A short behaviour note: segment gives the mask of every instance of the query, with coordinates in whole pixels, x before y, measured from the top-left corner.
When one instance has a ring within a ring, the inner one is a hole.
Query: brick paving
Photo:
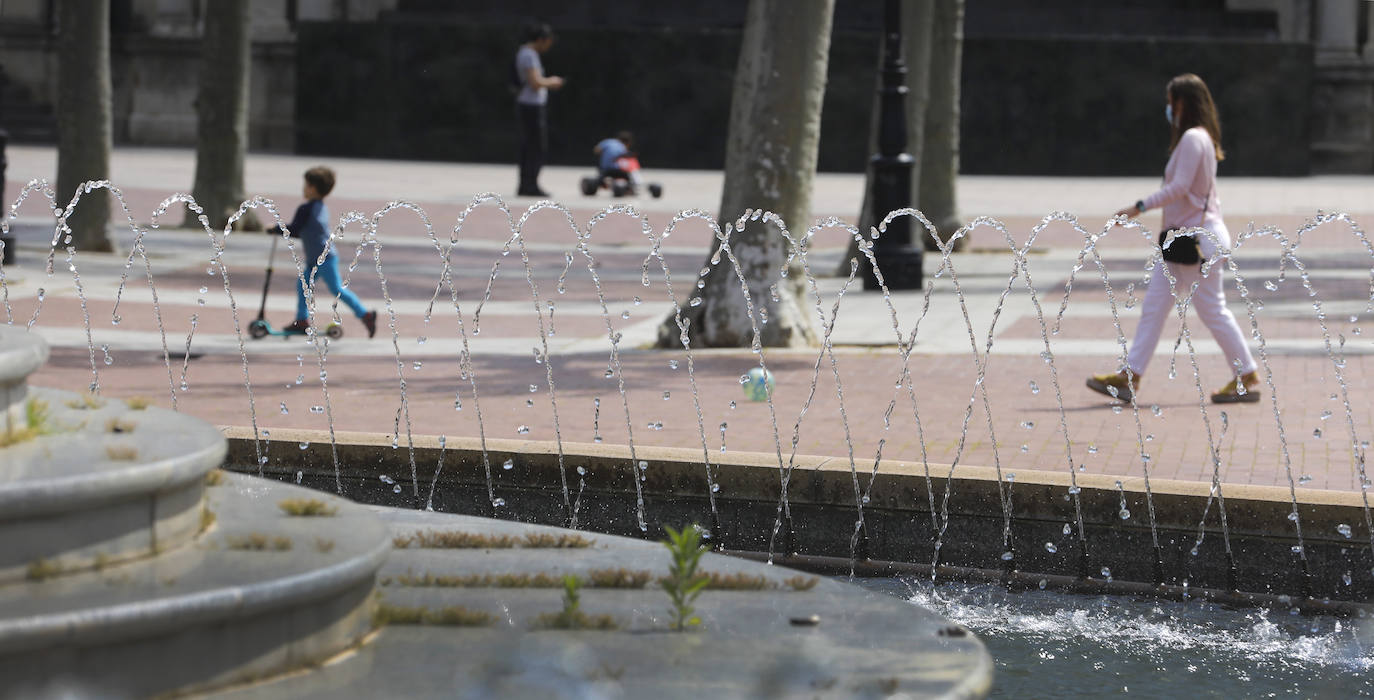
[[[87,300],[78,298],[62,257],[50,277],[43,268],[43,241],[52,228],[39,201],[19,209],[20,264],[5,268],[7,317],[52,341],[54,357],[35,382],[82,391],[94,380],[111,396],[145,395],[220,424],[345,430],[404,435],[407,413],[413,434],[479,435],[491,437],[551,440],[557,436],[569,443],[622,443],[766,452],[796,453],[829,455],[871,471],[880,448],[883,459],[929,460],[941,474],[948,464],[1138,476],[1147,463],[1152,477],[1237,483],[1358,491],[1354,457],[1374,432],[1367,388],[1374,358],[1369,312],[1371,255],[1347,225],[1333,221],[1305,235],[1300,249],[1311,290],[1292,266],[1279,278],[1279,246],[1271,240],[1251,239],[1237,252],[1273,381],[1257,404],[1216,407],[1199,398],[1229,379],[1214,344],[1190,314],[1199,367],[1196,383],[1186,348],[1170,357],[1179,322],[1170,320],[1135,412],[1084,389],[1084,377],[1117,367],[1120,349],[1102,281],[1091,263],[1077,275],[1062,320],[1058,315],[1084,234],[1059,221],[1044,227],[1027,262],[1049,333],[1062,408],[1035,309],[1019,278],[991,326],[1014,265],[996,231],[976,230],[973,251],[952,258],[976,338],[972,343],[949,274],[937,278],[926,318],[920,293],[893,293],[902,334],[922,323],[909,364],[916,404],[897,386],[902,364],[882,295],[849,292],[842,302],[833,359],[844,391],[841,405],[829,357],[819,350],[767,350],[763,357],[778,381],[773,407],[745,400],[738,378],[759,360],[746,350],[709,350],[692,353],[695,399],[685,352],[642,350],[669,307],[658,261],[651,260],[648,287],[640,282],[648,248],[638,220],[614,214],[592,229],[589,264],[574,245],[605,200],[567,199],[571,212],[536,211],[523,229],[529,278],[519,249],[501,254],[510,231],[505,214],[488,204],[468,216],[451,256],[462,314],[442,288],[431,312],[443,261],[417,215],[403,210],[388,214],[377,229],[382,275],[371,247],[357,250],[361,226],[346,228],[341,258],[361,257],[350,284],[367,303],[385,312],[382,277],[396,318],[369,341],[356,321],[345,317],[346,338],[328,346],[326,402],[316,350],[302,338],[246,340],[246,370],[222,276],[205,274],[210,252],[203,232],[176,230],[179,214],[148,236],[161,330],[139,258],[115,309],[125,258],[82,253],[76,261]],[[1374,181],[1350,180],[1240,181],[1223,192],[1251,209],[1227,212],[1234,233],[1273,224],[1289,235],[1318,212],[1301,210],[1304,197],[1331,208]],[[1139,233],[1117,230],[1098,246],[1117,301],[1122,332],[1131,337],[1144,288],[1144,246]],[[1058,204],[1034,209],[1025,191],[1046,192],[1038,180],[982,178],[964,185],[966,201],[1006,205],[968,213],[999,217],[1018,242]],[[459,183],[448,188],[413,179],[414,195],[445,242],[476,188],[494,177],[492,167],[443,164]],[[240,325],[255,317],[268,239],[255,234],[233,234],[223,259]],[[437,165],[350,162],[351,186],[329,201],[333,213],[378,211],[401,174]],[[119,153],[132,182],[117,182],[140,223],[174,189],[152,172],[158,161],[183,170],[189,153]],[[711,234],[705,225],[682,223],[662,248],[679,302],[685,303]],[[664,174],[675,199],[641,202],[651,231],[661,231],[675,211],[692,206],[714,210],[718,194],[700,174]],[[42,177],[49,151],[30,147],[11,158],[10,178]],[[277,278],[267,308],[274,324],[289,321],[295,301],[286,276]],[[817,199],[839,216],[855,178],[829,175]],[[829,232],[817,238],[814,269],[831,270],[841,255],[843,237]],[[270,195],[287,216],[299,198],[291,178],[273,176]],[[619,359],[626,390],[623,402],[610,359],[608,332],[624,333]],[[457,363],[464,334],[472,351],[477,394]],[[984,351],[992,328],[992,349],[981,386],[971,343]],[[1063,189],[1103,187],[1103,179],[1046,179]],[[547,363],[535,355],[553,303]],[[271,165],[297,172],[312,160],[276,156]],[[843,280],[821,279],[827,313]],[[1247,309],[1232,285],[1231,307],[1248,327]],[[1135,198],[1136,179],[1121,179],[1122,201]],[[513,200],[512,213],[518,220],[530,202]],[[1105,216],[1079,218],[1093,232]],[[11,179],[5,192],[12,200],[23,183]],[[127,228],[118,234],[126,251],[132,240]],[[1337,356],[1326,353],[1323,324]],[[172,360],[162,360],[163,334]]]

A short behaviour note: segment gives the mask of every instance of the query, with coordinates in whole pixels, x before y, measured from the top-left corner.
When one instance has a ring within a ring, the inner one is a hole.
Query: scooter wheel
[[[250,323],[249,332],[252,339],[260,339],[267,336],[270,332],[267,323],[262,320],[256,320]]]
[[[626,184],[618,181],[612,184],[612,193],[615,198],[623,197],[630,193],[630,187]]]
[[[652,183],[648,185],[648,189],[652,197],[656,199],[661,197],[663,190],[662,185],[657,183]]]
[[[599,183],[596,178],[588,177],[583,177],[580,182],[580,188],[582,193],[586,196],[594,196],[599,188]]]
[[[344,334],[342,326],[337,324],[330,324],[325,331],[326,336],[332,339],[340,339]]]

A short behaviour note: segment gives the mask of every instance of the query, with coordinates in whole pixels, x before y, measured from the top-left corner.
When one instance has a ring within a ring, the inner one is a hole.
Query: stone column
[[[1354,173],[1374,173],[1374,101],[1374,65],[1361,52],[1358,37],[1361,15],[1361,0],[1317,0],[1314,6],[1313,24],[1314,74],[1312,89],[1311,136],[1311,167],[1314,172]]]

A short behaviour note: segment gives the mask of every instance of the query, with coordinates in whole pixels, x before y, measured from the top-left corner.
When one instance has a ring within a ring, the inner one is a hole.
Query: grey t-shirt
[[[539,75],[543,75],[542,63],[537,51],[525,44],[518,51],[515,58],[515,62],[517,73],[523,86],[517,96],[517,103],[521,104],[542,105],[547,103],[547,88],[530,86],[527,81],[527,74],[530,68],[534,68]]]

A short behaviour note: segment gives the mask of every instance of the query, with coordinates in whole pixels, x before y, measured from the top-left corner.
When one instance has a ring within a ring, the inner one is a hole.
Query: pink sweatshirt
[[[1163,229],[1203,226],[1214,233],[1218,243],[1227,248],[1232,247],[1229,232],[1222,218],[1216,183],[1217,162],[1212,140],[1204,127],[1198,126],[1186,130],[1175,148],[1166,166],[1163,187],[1142,200],[1147,210],[1162,207]],[[1216,252],[1216,243],[1204,234],[1199,241],[1203,257],[1209,257]]]

